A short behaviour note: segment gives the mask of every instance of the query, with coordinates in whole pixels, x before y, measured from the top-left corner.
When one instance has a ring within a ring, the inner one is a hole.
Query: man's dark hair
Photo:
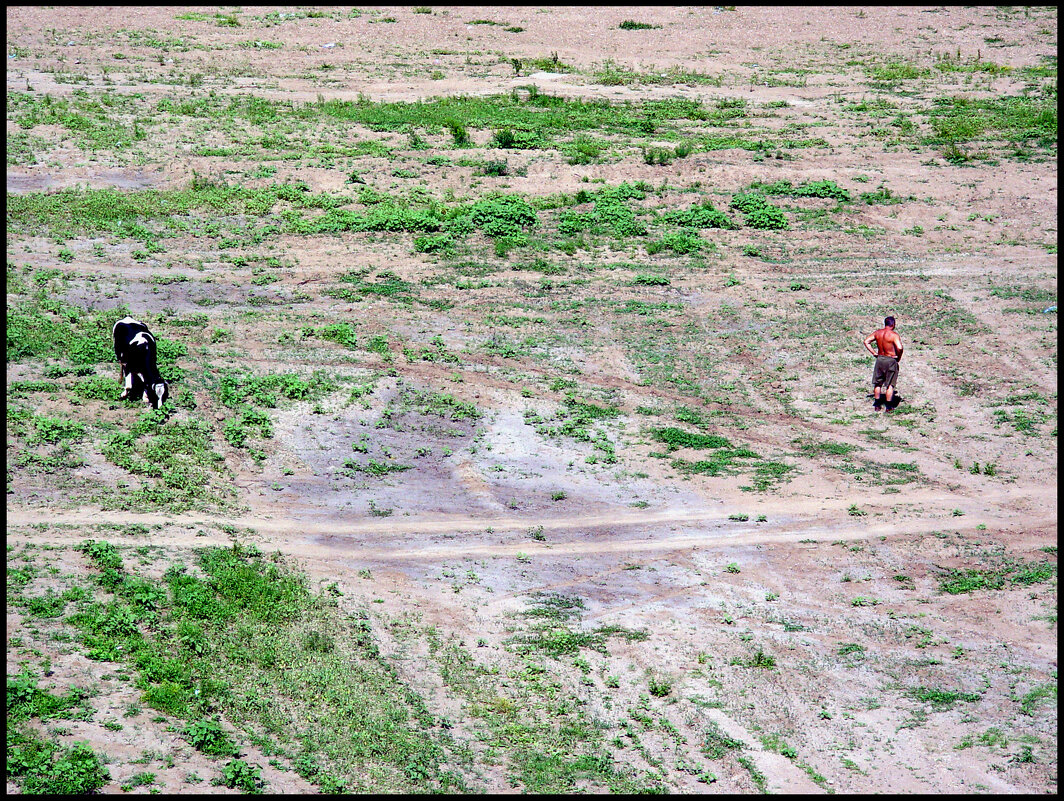
[[[888,327],[894,327],[896,323],[894,316],[887,316],[884,321],[884,325]]]

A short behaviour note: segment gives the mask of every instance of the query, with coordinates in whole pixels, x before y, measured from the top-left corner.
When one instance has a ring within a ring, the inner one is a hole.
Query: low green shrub
[[[786,229],[790,227],[788,221],[782,210],[774,206],[767,205],[744,214],[744,222],[750,227],[763,230],[778,229]]]
[[[261,775],[261,766],[250,764],[238,759],[233,759],[224,766],[219,783],[227,787],[240,790],[248,794],[261,794],[267,784]]]
[[[204,718],[190,723],[184,728],[184,733],[194,748],[210,756],[233,756],[237,754],[238,750],[217,719],[208,719]]]
[[[675,253],[680,255],[694,253],[703,249],[705,242],[697,233],[688,229],[681,229],[668,232],[662,236],[661,243],[663,247],[671,250]]]
[[[38,759],[31,770],[27,770],[21,789],[23,793],[31,795],[85,795],[93,793],[112,780],[109,772],[103,765],[99,757],[88,744],[79,742],[68,748],[57,749],[47,758]],[[45,749],[39,749],[38,754],[43,755]],[[8,768],[10,774],[12,766],[10,762]]]
[[[671,451],[681,448],[702,449],[731,448],[731,443],[723,436],[698,434],[671,427],[651,429],[651,434],[655,440],[665,443]]]
[[[666,165],[671,164],[675,156],[675,152],[663,147],[657,147],[642,148],[642,153],[644,162],[649,165]]]
[[[690,228],[701,229],[709,228],[734,229],[740,227],[722,212],[714,208],[708,200],[684,210],[667,212],[661,216],[663,221]]]

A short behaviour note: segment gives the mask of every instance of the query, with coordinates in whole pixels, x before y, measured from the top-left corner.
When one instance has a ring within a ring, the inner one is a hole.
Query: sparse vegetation
[[[966,789],[1056,790],[1056,236],[1056,9],[1039,7],[804,9],[799,32],[784,8],[665,7],[587,16],[579,37],[550,38],[581,15],[551,7],[459,11],[445,7],[142,9],[135,15],[8,8],[7,425],[8,787],[22,795],[117,792],[526,793],[766,792],[807,778],[826,792],[861,792],[879,775],[912,776],[901,788],[939,794],[949,782],[907,758],[923,748],[964,761]],[[122,398],[110,327],[128,314],[151,328],[170,397],[159,411]],[[873,408],[863,336],[896,314],[906,350],[895,403]],[[772,40],[729,35],[756,22]]]

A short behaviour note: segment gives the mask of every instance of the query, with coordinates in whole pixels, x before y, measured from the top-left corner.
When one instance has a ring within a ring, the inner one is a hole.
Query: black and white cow
[[[113,330],[114,349],[120,365],[121,376],[124,386],[120,399],[130,397],[135,400],[140,400],[146,393],[148,402],[156,409],[160,408],[169,396],[169,385],[160,375],[157,368],[157,350],[156,341],[145,324],[128,316],[115,323]]]

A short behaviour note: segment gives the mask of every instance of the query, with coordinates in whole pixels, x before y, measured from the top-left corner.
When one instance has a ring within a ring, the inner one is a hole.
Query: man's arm
[[[894,343],[897,354],[897,358],[899,363],[903,353],[904,347],[899,336],[896,333],[894,336]]]
[[[871,334],[865,338],[863,344],[867,351],[874,356],[878,355],[876,351],[872,349],[871,344],[869,344],[875,340],[875,334]]]

